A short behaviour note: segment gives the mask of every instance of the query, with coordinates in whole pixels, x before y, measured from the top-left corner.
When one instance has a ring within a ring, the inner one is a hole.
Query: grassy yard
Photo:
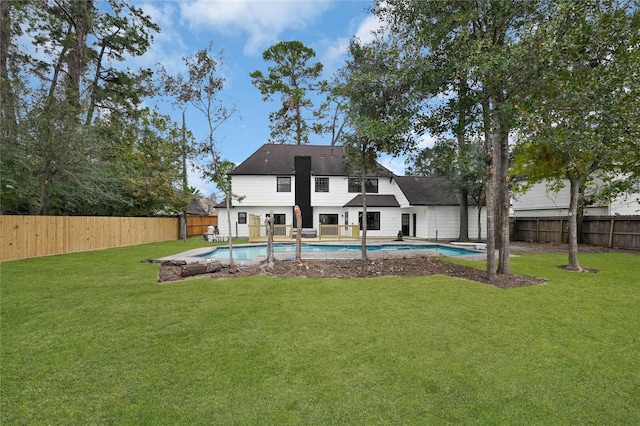
[[[155,283],[158,264],[142,264],[139,260],[174,253],[203,244],[195,239],[186,244],[174,242],[3,263],[1,267],[1,424],[8,424],[558,424],[640,424],[640,255],[613,253],[581,255],[581,265],[601,270],[596,274],[580,274],[556,269],[556,265],[566,263],[566,255],[525,255],[512,259],[513,272],[548,278],[546,285],[506,290],[446,277],[359,279],[283,279],[265,276],[214,281],[206,278],[161,285]]]

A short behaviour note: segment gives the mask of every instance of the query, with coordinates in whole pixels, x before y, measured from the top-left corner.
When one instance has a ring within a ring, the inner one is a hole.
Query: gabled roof
[[[367,194],[367,207],[401,207],[394,195],[381,195]],[[345,207],[362,207],[362,196],[360,193],[343,206]]]
[[[192,197],[189,201],[187,208],[187,213],[192,215],[209,216],[217,216],[218,214],[216,207],[212,201],[208,199],[204,198]]]
[[[312,145],[265,144],[234,169],[230,174],[235,175],[295,175],[294,158],[298,156],[311,157],[311,166],[312,174],[318,176],[347,176],[351,175],[345,167],[344,149],[340,146]],[[378,170],[370,172],[368,176],[392,176],[393,173],[378,163]]]
[[[412,176],[396,176],[395,180],[411,205],[426,205],[430,206],[445,205],[459,205],[459,200],[457,194],[446,186],[442,179],[432,177]]]

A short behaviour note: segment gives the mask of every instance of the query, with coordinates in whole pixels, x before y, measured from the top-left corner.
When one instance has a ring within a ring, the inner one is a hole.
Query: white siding
[[[370,207],[367,212],[380,211],[380,231],[368,231],[368,235],[372,236],[383,237],[396,236],[401,229],[401,210],[397,208],[384,208]]]
[[[321,214],[338,214],[338,224],[343,225],[345,220],[344,215],[348,210],[348,209],[341,206],[334,206],[332,207],[313,207],[314,226],[317,230],[320,223],[320,219],[319,218]],[[302,225],[306,227],[305,223]]]
[[[379,194],[394,194],[398,190],[398,186],[394,179],[387,177],[379,177],[378,180],[378,186]]]
[[[380,230],[375,230],[367,229],[367,237],[395,237],[401,229],[401,210],[397,208],[381,207],[368,207],[367,210],[368,213],[376,212],[380,213]],[[347,210],[348,214],[348,222],[352,225],[359,225],[359,215],[362,211],[362,208],[358,207],[352,207]],[[344,224],[344,217],[340,217],[341,224]]]
[[[569,203],[570,192],[568,187],[561,188],[558,192],[548,190],[545,183],[536,183],[526,193],[515,196],[512,202],[512,207],[516,216],[544,216],[546,217],[551,216],[566,215]]]
[[[236,201],[233,202],[234,206],[240,205],[249,206],[293,206],[295,198],[295,177],[291,175],[291,192],[277,192],[277,176],[264,176],[234,175],[232,178],[232,192],[236,195],[245,197],[240,203]]]
[[[231,208],[231,219],[232,237],[248,237],[249,231],[250,215],[255,215],[260,217],[260,225],[264,224],[265,216],[272,211],[275,214],[286,214],[286,224],[293,224],[293,207],[287,206],[237,206]],[[218,221],[218,225],[221,235],[225,236],[229,235],[228,230],[227,212],[226,208],[219,208]],[[247,212],[247,223],[243,224],[238,223],[238,212]]]
[[[611,215],[640,215],[640,194],[637,193],[628,195],[626,194],[617,198],[612,202],[610,212]]]
[[[413,210],[417,215],[417,229],[416,236],[420,238],[427,238],[433,240],[455,240],[459,238],[459,231],[460,215],[458,206],[416,206]],[[477,239],[478,234],[477,207],[470,207],[468,217],[468,233],[469,239],[473,240]],[[486,239],[486,207],[481,210],[481,239]],[[411,226],[413,227],[413,219],[411,216]],[[413,228],[411,228],[411,235],[413,235]]]
[[[315,177],[327,177],[325,176],[312,176],[311,181],[311,205],[314,206],[314,215],[316,206],[331,206],[340,207],[340,209],[357,194],[349,193],[348,190],[348,180],[346,177],[338,176],[333,176],[329,177],[329,192],[315,192]]]
[[[478,240],[478,216],[477,218],[478,211],[478,207],[470,207],[469,210],[468,231],[468,235],[470,240]],[[486,211],[486,206],[481,211],[480,223],[481,233],[480,239],[486,239],[486,224],[487,220]]]
[[[428,233],[427,238],[432,239],[437,239],[441,240],[446,239],[457,239],[459,236],[459,206],[430,206],[427,215],[427,221]]]
[[[413,216],[415,212],[417,224],[416,237],[436,240],[436,230],[438,240],[453,240],[459,238],[459,208],[455,206],[416,206],[408,209],[368,207],[368,212],[380,212],[380,230],[368,230],[368,237],[395,237],[401,229],[401,217],[404,212],[410,215],[410,236],[413,235]],[[291,206],[236,206],[231,209],[231,225],[234,237],[248,237],[248,231],[249,215],[256,215],[260,217],[260,224],[264,223],[265,215],[272,210],[274,214],[285,214],[287,224],[293,224],[293,211]],[[344,224],[346,213],[349,225],[357,225],[361,208],[345,208],[337,207],[314,207],[313,211],[315,228],[317,229],[320,214],[338,214],[339,224]],[[473,240],[477,238],[477,208],[471,206],[469,213],[469,238]],[[226,208],[219,208],[219,227],[221,235],[228,235]],[[482,239],[486,239],[486,208],[483,208],[481,217]],[[238,212],[247,212],[247,224],[238,224]]]
[[[569,184],[567,181],[565,186],[556,192],[548,190],[545,183],[539,183],[532,185],[531,189],[524,194],[515,196],[513,200],[513,210],[516,217],[536,217],[567,216],[570,199],[570,191]],[[609,205],[600,205],[590,206],[585,209],[585,215],[635,215],[640,214],[640,204],[638,201],[638,194],[622,195],[616,199]]]
[[[344,176],[333,176],[329,177],[329,192],[315,192],[315,177],[327,177],[319,175],[320,176],[312,176],[311,183],[311,202],[312,206],[343,206],[355,197],[361,192],[348,192],[348,177]],[[394,195],[398,198],[398,193],[402,194],[394,180],[391,181],[387,176],[378,178],[378,195]],[[406,201],[403,194],[402,198]],[[399,202],[402,200],[398,199]]]
[[[367,230],[367,237],[389,237],[396,236],[401,229],[401,212],[398,208],[380,207],[368,207],[367,210],[368,213],[378,212],[380,215],[380,230]],[[358,224],[359,213],[362,212],[362,208],[353,209],[354,213],[349,215],[350,222],[354,224]],[[353,215],[353,220],[351,219]]]
[[[411,206],[408,200],[400,188],[394,180],[394,186],[392,194],[393,195],[395,196],[401,208],[406,208],[411,207]]]

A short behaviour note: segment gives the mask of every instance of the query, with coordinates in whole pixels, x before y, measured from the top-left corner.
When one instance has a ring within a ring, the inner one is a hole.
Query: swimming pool
[[[478,254],[483,252],[456,247],[452,247],[436,244],[379,244],[377,245],[368,245],[366,249],[370,252],[388,251],[393,252],[412,250],[422,250],[444,255],[449,256],[456,256]],[[304,253],[357,253],[361,252],[361,245],[355,245],[310,244],[306,243],[301,245],[301,251]],[[267,244],[262,245],[238,246],[233,246],[233,255],[235,260],[253,260],[259,257],[266,257],[267,253]],[[199,257],[209,259],[229,259],[229,248],[220,246],[198,256]],[[295,253],[296,247],[295,243],[276,243],[274,246],[274,253]]]

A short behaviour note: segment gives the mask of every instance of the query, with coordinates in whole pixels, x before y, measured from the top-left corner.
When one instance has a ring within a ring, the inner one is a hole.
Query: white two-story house
[[[313,235],[321,225],[344,225],[352,229],[362,222],[362,200],[360,179],[349,171],[344,159],[342,147],[307,145],[287,145],[265,144],[234,169],[230,174],[233,194],[243,198],[239,201],[233,200],[231,211],[231,235],[239,237],[249,237],[249,226],[251,222],[263,224],[267,214],[272,214],[276,225],[295,225],[294,205],[298,205],[301,209],[302,227]],[[445,189],[439,180],[425,177],[397,176],[378,163],[375,171],[370,173],[366,181],[367,215],[367,235],[371,237],[397,237],[399,230],[406,236],[445,240],[457,239],[459,235],[459,207],[456,195]],[[222,235],[228,235],[226,206],[219,204],[219,227]],[[477,235],[477,206],[469,210],[469,236]]]

